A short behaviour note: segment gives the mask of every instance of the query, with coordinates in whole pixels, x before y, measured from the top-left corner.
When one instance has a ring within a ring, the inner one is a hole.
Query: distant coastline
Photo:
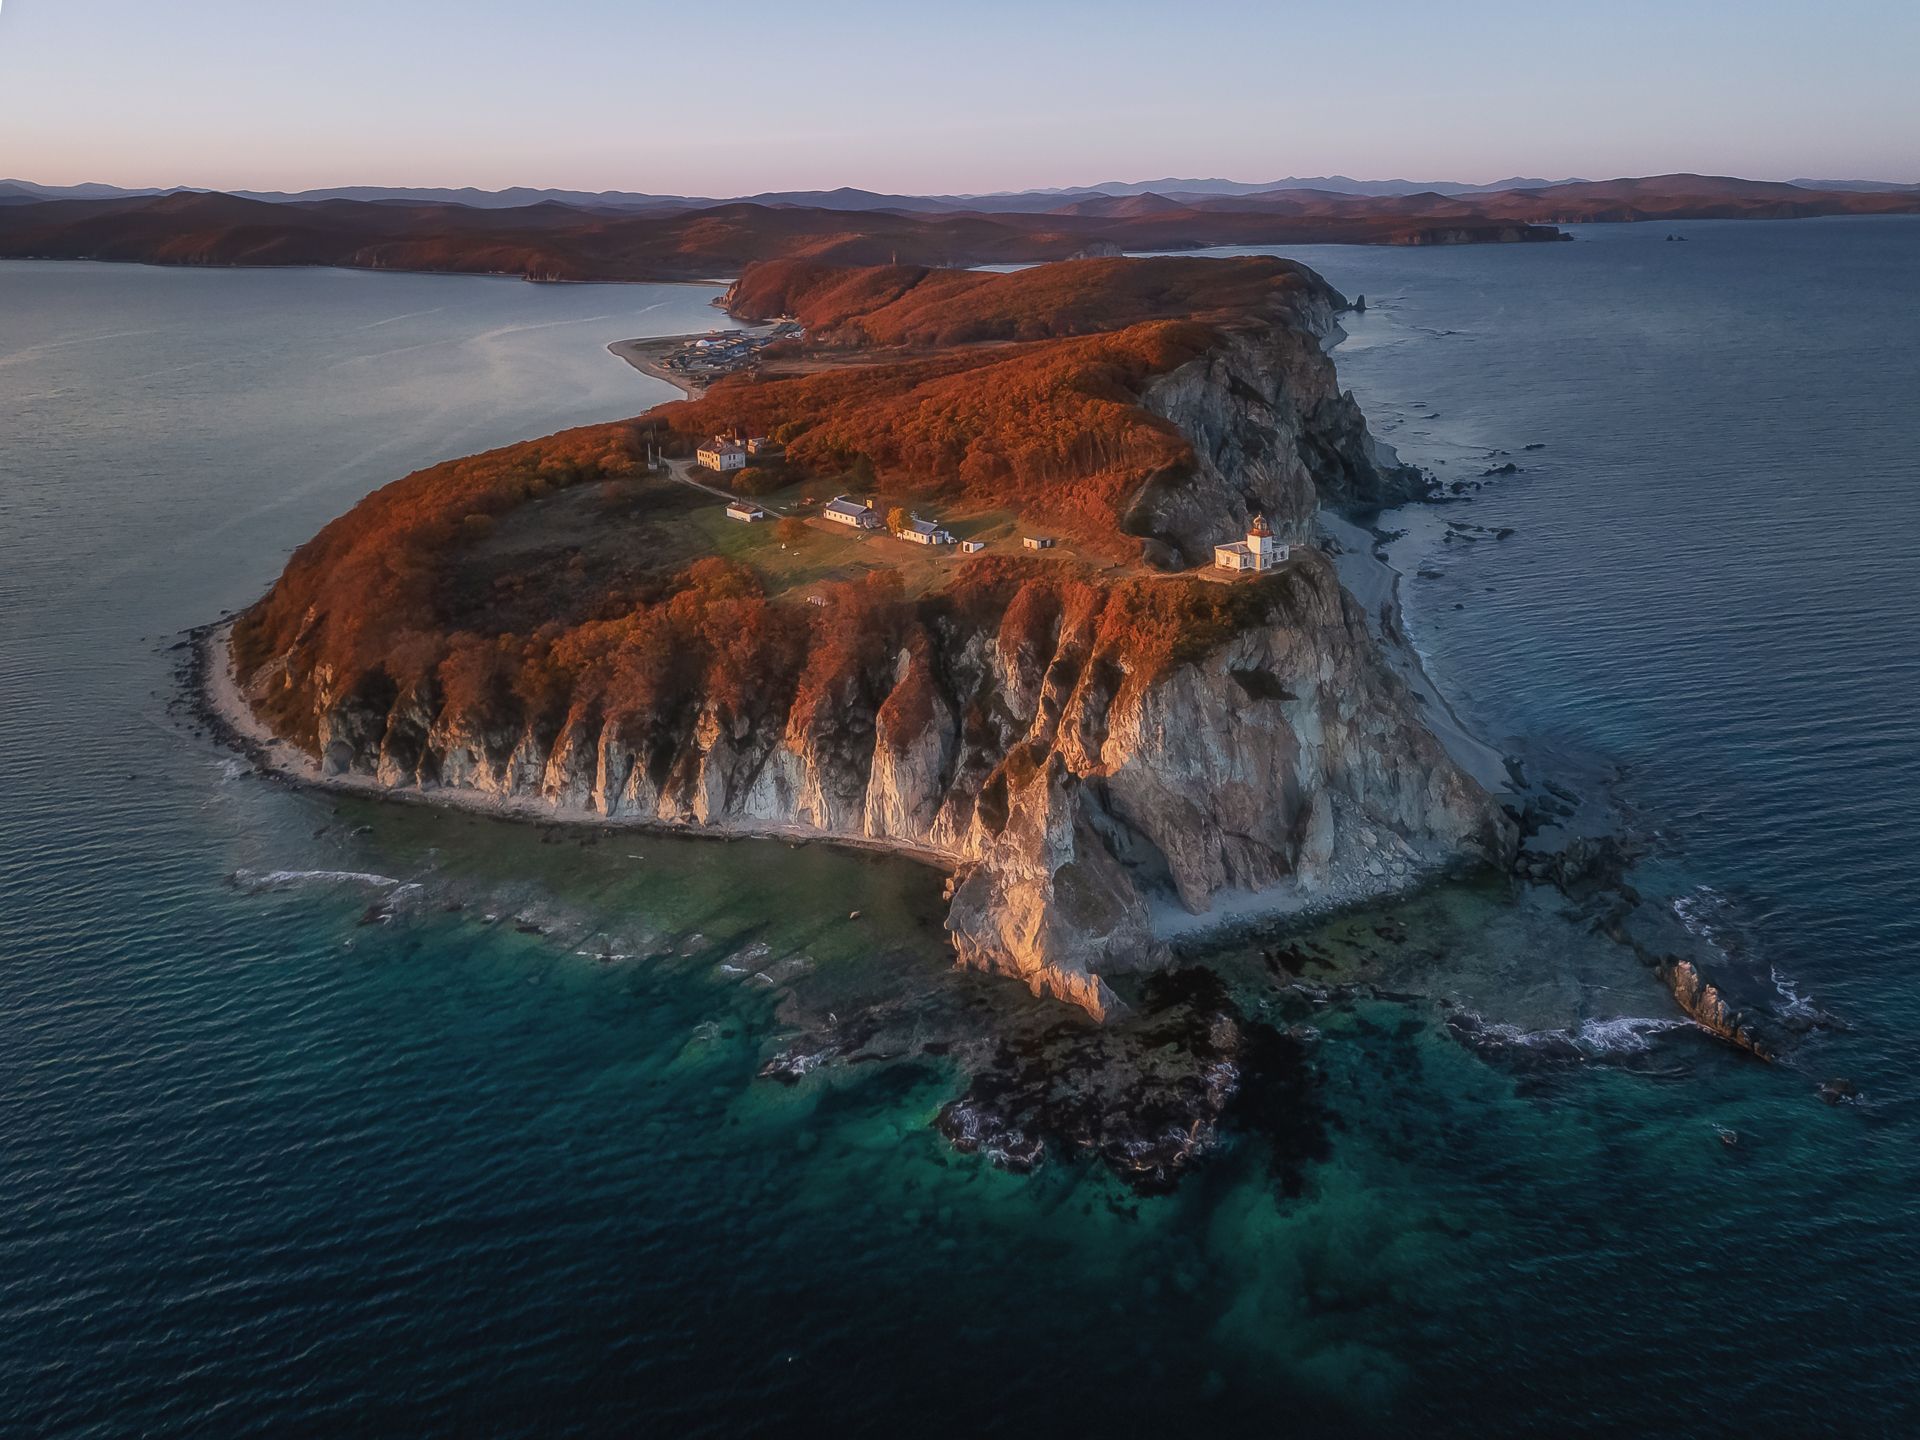
[[[692,202],[637,206],[543,203],[509,208],[336,199],[276,203],[214,192],[42,200],[12,196],[0,203],[0,258],[88,259],[186,266],[309,266],[518,276],[534,282],[696,282],[739,273],[755,260],[802,259],[833,265],[963,268],[1221,247],[1338,244],[1414,246],[1567,242],[1562,225],[1920,213],[1920,191],[1819,190],[1723,177],[1672,175],[1464,194],[1358,194],[1297,188],[1246,194],[1082,194],[1040,211],[885,206],[865,209],[856,195],[821,194],[824,203]]]
[[[1436,196],[1432,205],[1382,207],[1370,201],[1290,204],[1278,209],[1220,210],[1168,205],[1146,213],[920,214],[734,204],[662,214],[601,214],[553,204],[508,211],[336,201],[315,205],[277,205],[220,194],[182,193],[155,198],[0,204],[0,258],[116,261],[183,266],[306,266],[518,276],[532,282],[694,282],[739,272],[755,261],[793,257],[842,266],[905,265],[942,268],[1038,263],[1129,252],[1194,250],[1226,245],[1341,244],[1434,245],[1563,241],[1564,232],[1514,217],[1491,217]]]

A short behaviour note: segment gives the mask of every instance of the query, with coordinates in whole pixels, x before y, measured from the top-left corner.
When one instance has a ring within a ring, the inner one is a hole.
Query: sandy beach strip
[[[689,399],[699,399],[704,395],[706,386],[698,383],[689,375],[669,368],[666,363],[668,356],[706,336],[683,335],[625,340],[608,343],[607,350],[642,373],[677,387]]]
[[[1399,595],[1401,572],[1372,554],[1373,534],[1324,510],[1316,518],[1317,529],[1340,546],[1334,562],[1341,584],[1367,610],[1369,631],[1395,671],[1421,699],[1421,720],[1457,764],[1494,796],[1513,792],[1512,777],[1500,752],[1470,732],[1434,684],[1406,633]]]

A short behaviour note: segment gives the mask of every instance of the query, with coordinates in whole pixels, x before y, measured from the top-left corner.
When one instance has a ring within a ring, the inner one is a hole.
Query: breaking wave
[[[1699,885],[1692,894],[1674,899],[1671,908],[1689,934],[1725,950],[1731,923],[1729,898],[1709,886]]]
[[[1697,886],[1693,895],[1680,897],[1672,902],[1672,909],[1688,932],[1719,950],[1729,958],[1744,962],[1756,975],[1763,964],[1772,987],[1780,999],[1776,1011],[1781,1017],[1798,1017],[1811,1020],[1821,1016],[1820,1009],[1798,991],[1795,981],[1783,974],[1777,964],[1762,961],[1753,944],[1743,942],[1735,927],[1731,900],[1708,886]]]
[[[1448,1025],[1458,1037],[1483,1054],[1516,1048],[1547,1057],[1574,1061],[1649,1050],[1649,1037],[1666,1031],[1695,1027],[1692,1019],[1628,1017],[1583,1020],[1577,1030],[1556,1028],[1529,1030],[1507,1023],[1488,1023],[1475,1013],[1455,1017]]]
[[[1769,966],[1769,975],[1776,991],[1782,999],[1781,1014],[1788,1016],[1797,1016],[1812,1019],[1819,1015],[1817,1008],[1797,991],[1794,982],[1781,974],[1777,966]]]
[[[1580,1048],[1594,1054],[1646,1051],[1649,1047],[1647,1036],[1671,1030],[1694,1027],[1694,1022],[1689,1019],[1616,1018],[1609,1020],[1584,1020],[1574,1041]]]
[[[370,873],[329,870],[278,870],[262,873],[239,868],[230,876],[230,882],[238,887],[256,890],[314,883],[355,883],[395,888],[395,893],[420,888],[418,884],[404,884],[397,879]]]

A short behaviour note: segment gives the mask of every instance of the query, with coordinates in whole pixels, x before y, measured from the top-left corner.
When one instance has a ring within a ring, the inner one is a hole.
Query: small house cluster
[[[748,464],[750,457],[769,457],[778,453],[781,448],[766,437],[741,438],[737,433],[732,436],[714,436],[696,449],[696,461],[701,467],[721,473],[742,469]]]
[[[1288,559],[1291,547],[1277,543],[1262,516],[1255,516],[1244,542],[1236,541],[1215,546],[1215,565],[1219,568],[1232,571],[1264,571]]]
[[[858,530],[875,530],[892,523],[891,518],[883,519],[880,511],[872,502],[842,494],[835,497],[821,509],[822,518]],[[955,544],[955,537],[937,522],[909,512],[894,534],[907,542],[930,546]],[[969,541],[961,547],[969,552],[985,547]]]
[[[778,340],[804,338],[804,329],[791,321],[778,324],[767,335],[750,337],[740,330],[715,331],[668,356],[665,361],[666,368],[692,376],[712,377],[756,366],[766,345]]]

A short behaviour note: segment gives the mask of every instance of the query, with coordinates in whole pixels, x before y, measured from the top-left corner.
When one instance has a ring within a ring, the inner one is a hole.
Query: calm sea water
[[[1024,1180],[952,1154],[927,1123],[958,1081],[933,1065],[862,1067],[785,1090],[751,1078],[778,1020],[773,996],[716,980],[711,955],[750,938],[813,957],[823,986],[940,966],[938,877],[914,866],[810,849],[574,834],[297,794],[246,775],[173,711],[179,631],[253,599],[291,548],[373,485],[435,459],[644,408],[666,394],[603,352],[606,340],[714,324],[704,289],[536,286],[477,279],[0,263],[0,737],[10,762],[0,860],[0,1426],[57,1435],[1028,1433],[1046,1427],[1264,1434],[1911,1434],[1920,1283],[1915,943],[1916,372],[1907,332],[1920,304],[1920,222],[1895,220],[1689,225],[1684,246],[1647,227],[1593,227],[1567,246],[1297,252],[1371,307],[1336,357],[1401,454],[1485,486],[1459,505],[1387,518],[1416,637],[1464,715],[1537,765],[1606,786],[1662,840],[1635,883],[1670,895],[1852,1026],[1769,1068],[1680,1029],[1620,1062],[1520,1074],[1463,1050],[1420,1004],[1363,1003],[1326,1021],[1321,1056],[1334,1145],[1294,1199],[1241,1144],[1171,1198],[1134,1204],[1099,1173],[1058,1164]],[[1523,985],[1583,943],[1571,928],[1513,924],[1484,894],[1439,898],[1474,966]],[[1442,540],[1449,519],[1517,531],[1502,543]],[[1822,1105],[1816,1083],[1847,1074],[1859,1103]]]

